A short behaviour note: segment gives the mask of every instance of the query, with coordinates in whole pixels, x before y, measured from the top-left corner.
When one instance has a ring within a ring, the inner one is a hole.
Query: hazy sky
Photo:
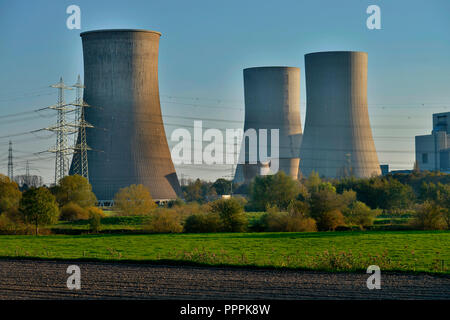
[[[160,31],[162,35],[160,42],[159,67],[161,101],[168,139],[171,146],[170,135],[175,128],[193,126],[192,117],[217,120],[204,121],[204,127],[227,128],[238,128],[243,126],[243,82],[242,69],[249,67],[275,65],[297,66],[301,68],[301,121],[305,122],[304,54],[315,51],[344,50],[357,50],[369,52],[369,108],[373,133],[380,162],[390,164],[391,169],[411,169],[414,159],[414,135],[430,133],[432,113],[450,111],[450,0],[373,0],[215,1],[79,1],[50,1],[0,0],[0,172],[6,173],[8,141],[13,140],[16,160],[15,174],[25,173],[25,160],[30,160],[31,173],[44,176],[46,182],[53,182],[54,155],[42,153],[38,157],[34,153],[49,149],[55,142],[55,137],[46,132],[10,137],[5,136],[50,126],[55,120],[55,113],[50,111],[25,113],[19,116],[4,117],[10,113],[25,112],[56,103],[57,91],[48,87],[62,76],[67,84],[73,84],[78,74],[83,75],[82,48],[79,33],[87,30],[115,28],[136,28]],[[201,169],[184,165],[176,168],[179,176],[213,179],[231,174],[230,166],[205,166]],[[381,7],[381,30],[368,30],[366,26],[366,8],[373,3]],[[81,30],[69,30],[66,26],[66,8],[73,3],[81,8]],[[74,93],[69,92],[65,101],[74,100]]]

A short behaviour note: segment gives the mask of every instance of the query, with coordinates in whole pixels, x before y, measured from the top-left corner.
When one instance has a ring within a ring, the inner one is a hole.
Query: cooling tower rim
[[[95,33],[103,33],[122,32],[136,32],[151,33],[156,34],[160,36],[162,35],[160,32],[156,31],[141,29],[101,29],[97,30],[93,30],[87,31],[80,33],[80,37],[82,37],[85,35]]]
[[[300,68],[299,67],[285,66],[262,66],[258,67],[251,67],[242,69],[245,71],[248,70],[265,69],[281,69],[279,70],[287,69],[291,69],[300,70]]]
[[[363,54],[368,55],[368,53],[364,51],[319,51],[317,52],[313,52],[305,54],[305,58],[307,56],[315,55],[328,54]]]

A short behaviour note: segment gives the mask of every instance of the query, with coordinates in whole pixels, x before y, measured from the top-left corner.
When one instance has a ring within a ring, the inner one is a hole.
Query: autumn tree
[[[18,208],[19,204],[22,194],[19,189],[17,184],[9,179],[8,177],[0,174],[0,214],[9,210]]]
[[[74,203],[83,208],[90,207],[95,205],[97,201],[96,197],[92,191],[92,187],[87,179],[79,175],[74,175],[70,176],[66,176],[59,181],[59,185],[54,187],[52,190],[60,207],[62,207],[70,203]]]
[[[133,185],[120,189],[115,195],[114,199],[114,203],[115,209],[123,215],[143,215],[151,213],[157,206],[153,200],[149,191],[146,187],[141,184],[137,185]]]
[[[221,220],[223,225],[224,231],[233,232],[242,232],[246,229],[248,222],[246,217],[242,206],[240,202],[234,198],[228,199],[221,199],[214,201],[211,205],[211,209],[213,213],[217,213]]]

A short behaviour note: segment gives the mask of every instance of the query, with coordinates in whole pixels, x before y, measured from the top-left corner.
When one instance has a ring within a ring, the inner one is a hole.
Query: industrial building
[[[158,55],[160,32],[141,30],[98,30],[81,33],[84,61],[84,79],[85,87],[83,100],[90,106],[85,109],[85,120],[94,127],[86,129],[87,144],[92,150],[88,150],[89,180],[99,201],[110,201],[119,189],[134,184],[142,184],[147,187],[155,201],[173,199],[182,193],[168,146],[160,108],[158,77]]]
[[[267,152],[269,156],[272,148],[270,130],[279,129],[278,169],[297,180],[299,163],[299,156],[302,133],[300,114],[300,69],[295,67],[282,67],[262,67],[248,68],[243,70],[244,82],[245,112],[244,131],[255,129],[259,140],[261,142],[259,129],[267,129]],[[262,174],[275,173],[271,164],[263,161],[260,157],[259,149],[262,143],[258,144],[258,154],[256,163],[252,163],[249,154],[249,141],[243,138],[241,151],[245,156],[240,159],[244,159],[244,163],[239,163],[236,168],[235,182],[248,183],[256,176]]]
[[[415,137],[415,152],[416,164],[419,170],[450,172],[450,112],[443,113],[439,113],[433,114],[433,127],[431,135],[423,135]]]
[[[307,101],[304,133],[300,153],[300,171],[303,176],[309,176],[313,170],[321,176],[329,178],[335,178],[347,176],[368,177],[381,174],[379,162],[374,143],[368,114],[367,91],[367,72],[368,56],[366,52],[338,51],[305,54],[305,68]]]

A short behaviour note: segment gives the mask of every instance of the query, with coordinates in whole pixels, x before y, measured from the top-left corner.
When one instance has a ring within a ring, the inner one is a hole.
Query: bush
[[[1,214],[0,217],[0,231],[3,233],[10,233],[15,230],[16,230],[17,227],[15,223],[5,214]]]
[[[370,209],[367,205],[359,201],[355,201],[346,208],[343,211],[346,223],[356,225],[360,227],[360,229],[364,229],[364,227],[372,226],[375,218],[377,215],[381,214],[381,210],[374,210]]]
[[[148,231],[152,233],[178,233],[182,232],[183,228],[176,214],[171,213],[166,210],[158,211],[153,213],[149,222],[144,226],[144,230]]]
[[[184,227],[184,232],[191,233],[207,233],[218,232],[223,229],[222,222],[219,215],[216,213],[208,213],[206,214],[195,214],[188,217],[185,222]]]
[[[23,220],[23,216],[18,209],[11,209],[7,211],[0,215],[0,233],[3,234],[26,235],[31,235],[35,233],[35,227],[29,224],[25,224]],[[39,233],[44,235],[51,234],[51,231],[48,229],[40,228]]]
[[[289,216],[287,217],[286,230],[284,231],[291,232],[308,232],[317,231],[316,221],[314,219],[310,218],[298,217]]]
[[[211,211],[211,208],[209,204],[200,204],[196,202],[191,202],[193,203],[187,203],[180,206],[175,206],[170,209],[171,210],[177,214],[181,218],[186,218],[191,215],[196,214],[202,213],[206,213]]]
[[[240,202],[233,198],[228,199],[221,199],[214,201],[211,205],[211,209],[213,213],[219,214],[221,220],[223,225],[223,230],[227,232],[243,232],[246,230],[248,222]]]
[[[97,215],[101,218],[105,218],[106,216],[106,215],[103,210],[97,207],[89,207],[85,209],[88,211],[89,216],[96,215]]]
[[[301,214],[289,213],[281,212],[277,212],[276,207],[271,207],[266,214],[261,217],[262,223],[260,223],[266,227],[266,231],[273,232],[306,232],[317,231],[316,223],[314,219]]]
[[[417,209],[413,219],[411,223],[413,227],[422,230],[441,230],[446,228],[446,223],[444,217],[444,210],[440,207],[434,203],[429,201],[425,201],[422,205],[419,205]]]
[[[101,229],[101,221],[102,215],[97,211],[99,210],[92,210],[98,208],[93,208],[91,207],[89,211],[88,210],[90,218],[89,221],[89,227],[90,231],[94,233],[98,233]]]
[[[316,220],[318,229],[322,231],[333,231],[339,226],[345,225],[344,217],[340,211],[335,209],[330,211],[324,212],[317,216]]]
[[[60,219],[66,221],[84,220],[88,220],[90,217],[89,218],[89,213],[88,211],[77,204],[72,202],[69,202],[69,203],[63,206],[61,210],[61,212]]]

